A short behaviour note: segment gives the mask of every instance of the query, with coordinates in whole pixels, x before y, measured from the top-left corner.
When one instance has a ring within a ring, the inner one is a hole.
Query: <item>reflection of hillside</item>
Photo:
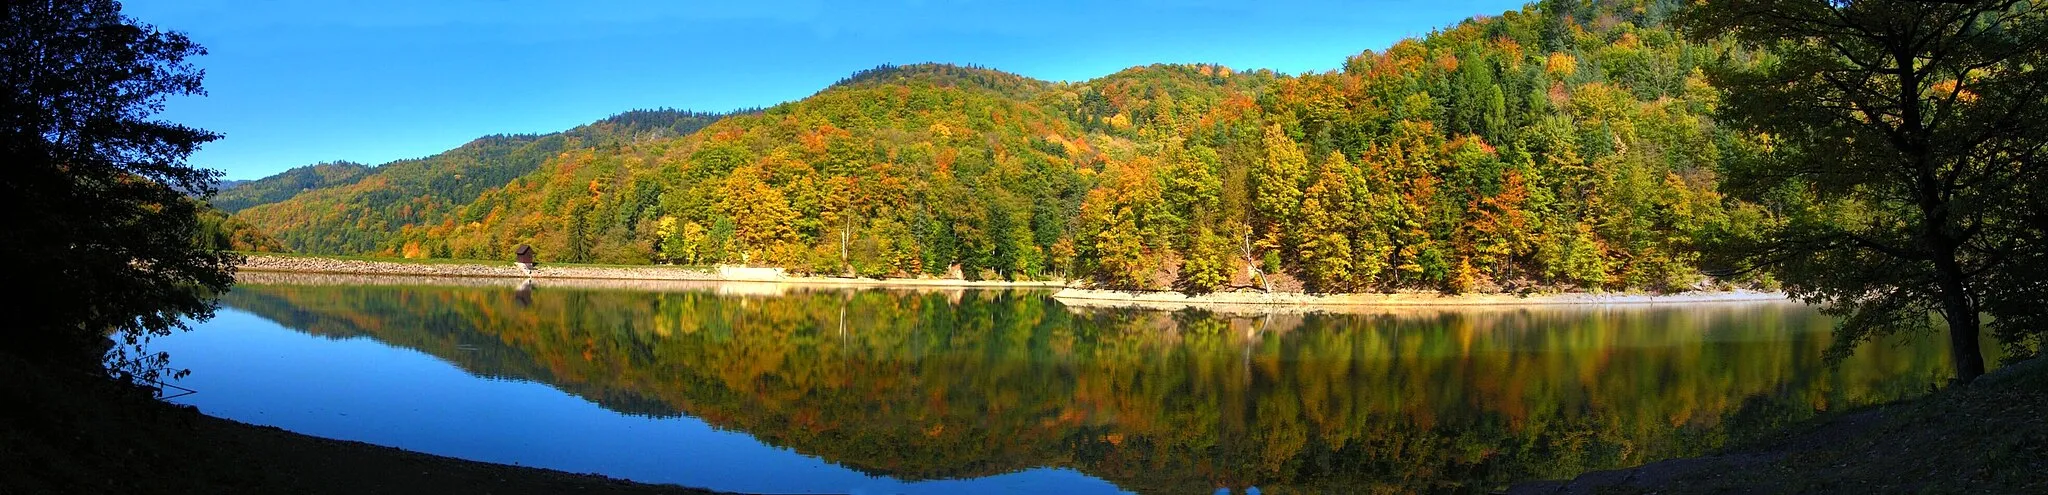
[[[507,345],[495,337],[477,332],[461,315],[413,315],[417,320],[397,321],[376,317],[379,311],[402,309],[367,301],[327,301],[331,306],[271,291],[246,289],[254,286],[241,286],[224,298],[224,304],[259,315],[300,332],[333,339],[372,338],[388,344],[422,351],[455,365],[474,375],[489,378],[552,383],[553,373],[545,367],[543,361],[528,354],[527,350]],[[596,387],[567,388],[562,384],[552,384],[557,388],[597,403],[613,411],[644,416],[663,417],[680,415],[673,407],[640,394]],[[409,308],[430,311],[455,309],[451,305],[417,304]],[[418,325],[429,321],[455,323],[443,325]],[[394,325],[408,325],[394,330],[385,326]],[[504,297],[511,298],[510,290],[506,288]]]
[[[1916,390],[1941,366],[1941,354],[1928,347],[1875,346],[1836,371],[1819,362],[1828,323],[1809,310],[1783,304],[1693,308],[1526,309],[1371,316],[1291,315],[1253,318],[1129,311],[1066,312],[1041,292],[914,293],[883,291],[813,291],[774,297],[735,297],[706,292],[540,290],[522,307],[507,288],[243,286],[225,302],[309,333],[339,337],[364,335],[433,354],[479,374],[541,381],[625,413],[689,415],[867,472],[912,479],[981,476],[1037,466],[1070,466],[1139,491],[1183,492],[1258,485],[1266,492],[1485,490],[1515,479],[1555,477],[1702,451],[1722,443],[1736,422],[1890,398]]]

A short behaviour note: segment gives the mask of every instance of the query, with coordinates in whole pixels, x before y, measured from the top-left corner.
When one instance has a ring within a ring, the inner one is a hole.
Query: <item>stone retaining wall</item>
[[[1010,287],[1059,288],[1064,286],[1063,281],[972,281],[952,279],[883,279],[789,276],[780,268],[721,267],[718,271],[696,268],[665,266],[616,267],[560,266],[543,264],[532,277],[538,279],[592,279],[597,280],[758,282],[850,286],[963,288],[999,288]],[[510,261],[497,265],[462,263],[421,263],[354,260],[296,256],[248,255],[240,270],[244,272],[265,272],[321,274],[388,275],[426,277],[484,277],[527,278]]]
[[[249,271],[435,276],[448,277],[499,277],[526,278],[524,274],[509,261],[499,266],[455,263],[408,263],[287,256],[249,255],[240,270]],[[623,267],[552,266],[543,264],[531,278],[625,279],[632,280],[719,280],[718,276],[711,272],[699,269],[665,266]]]

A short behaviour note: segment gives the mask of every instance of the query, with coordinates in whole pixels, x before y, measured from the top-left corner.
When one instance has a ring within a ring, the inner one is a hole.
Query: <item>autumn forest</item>
[[[662,110],[629,112],[558,134],[489,136],[435,156],[375,166],[322,163],[227,189],[215,198],[221,242],[241,249],[383,256],[504,259],[516,244],[532,243],[546,262],[778,265],[799,273],[872,277],[954,276],[975,279],[1076,279],[1104,287],[1205,292],[1247,287],[1324,292],[1382,291],[1689,290],[1716,284],[1770,284],[1768,279],[1708,276],[1699,246],[1719,238],[1740,238],[1772,220],[1769,207],[1723,197],[1715,171],[1719,161],[1757,152],[1767,143],[1714,124],[1719,95],[1706,76],[1717,67],[1756,63],[1767,54],[1690,41],[1664,25],[1681,1],[1545,1],[1355,55],[1328,72],[1294,75],[1210,65],[1152,65],[1080,82],[1047,82],[975,66],[932,64],[884,66],[852,75],[810,97],[759,110],[714,114]]]

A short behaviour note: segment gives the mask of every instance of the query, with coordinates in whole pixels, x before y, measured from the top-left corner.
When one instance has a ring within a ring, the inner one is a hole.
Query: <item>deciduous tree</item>
[[[1803,300],[1828,303],[1844,316],[1834,353],[1845,354],[1858,342],[1896,331],[1926,328],[1932,311],[1946,319],[1956,379],[1966,383],[1985,372],[1978,339],[1986,309],[1998,321],[2029,321],[2042,304],[1998,305],[2007,289],[1991,282],[2022,286],[2042,283],[2010,280],[2020,260],[2038,257],[2042,227],[2032,206],[2048,180],[2042,154],[2048,151],[2048,4],[2033,0],[1871,1],[1747,0],[1700,2],[1681,21],[1697,40],[1730,35],[1751,46],[1770,50],[1776,56],[1715,76],[1728,93],[1723,109],[1726,119],[1768,136],[1772,148],[1759,159],[1731,167],[1728,186],[1740,196],[1770,202],[1779,215],[1766,233],[1729,246],[1735,266],[1768,268]]]
[[[210,196],[218,172],[189,166],[184,158],[217,134],[153,118],[167,96],[202,94],[202,73],[185,60],[206,52],[181,33],[162,31],[122,15],[118,3],[108,0],[7,1],[0,9],[0,90],[0,193],[0,260],[6,260],[16,311],[0,348],[28,357],[60,357],[95,365],[109,331],[123,338],[114,358],[127,370],[153,376],[164,364],[164,355],[143,353],[144,342],[213,315],[215,294],[229,287],[237,255],[197,243],[198,204],[185,198],[187,192]]]

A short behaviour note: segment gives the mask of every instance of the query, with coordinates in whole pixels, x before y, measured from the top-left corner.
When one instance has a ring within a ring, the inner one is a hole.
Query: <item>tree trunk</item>
[[[1955,238],[1948,231],[1950,220],[1949,204],[1953,186],[1939,179],[1931,143],[1936,132],[1924,124],[1920,94],[1926,73],[1921,70],[1914,46],[1895,44],[1892,48],[1892,59],[1899,72],[1897,101],[1901,102],[1901,123],[1897,133],[1903,136],[1897,146],[1911,158],[1915,175],[1911,183],[1922,217],[1921,236],[1934,264],[1938,297],[1949,328],[1951,358],[1958,384],[1968,384],[1984,373],[1983,357],[1978,344],[1981,321],[1975,297],[1969,292],[1966,274],[1958,257],[1959,249],[1967,240]]]
[[[1940,280],[1940,296],[1944,317],[1948,324],[1951,355],[1958,383],[1967,384],[1986,372],[1980,345],[1979,335],[1981,327],[1981,318],[1973,299],[1966,291],[1961,270],[1956,262],[1949,260],[1945,262],[1937,262]]]
[[[1948,223],[1948,208],[1941,195],[1935,192],[1939,184],[1929,166],[1921,166],[1918,179],[1920,208],[1923,215],[1922,239],[1934,265],[1937,295],[1943,315],[1949,326],[1951,360],[1955,370],[1957,383],[1968,384],[1986,372],[1979,343],[1981,321],[1977,300],[1969,291],[1966,273],[1959,258],[1959,246],[1965,241],[1953,238],[1943,227]]]

